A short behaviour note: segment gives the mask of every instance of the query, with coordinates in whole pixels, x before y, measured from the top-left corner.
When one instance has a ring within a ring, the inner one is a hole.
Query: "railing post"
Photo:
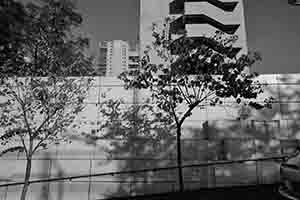
[[[259,184],[260,183],[259,179],[258,168],[258,161],[255,161],[255,165],[256,177],[256,184]],[[255,139],[253,139],[254,151],[255,156],[256,156],[258,152],[257,153],[257,148]]]
[[[214,165],[212,166],[213,172],[213,187],[216,187],[217,186],[217,182],[216,171],[216,166]]]
[[[4,196],[4,200],[7,200],[8,188],[8,187],[7,185],[5,191]]]
[[[50,156],[49,158],[49,163],[48,174],[48,178],[51,178],[52,164],[52,160]],[[48,182],[47,187],[47,199],[49,199],[50,187],[52,186],[50,184],[52,183]]]
[[[91,185],[91,175],[89,178],[88,194],[88,200],[90,200]],[[89,174],[90,176],[92,172],[92,159],[90,158]]]
[[[132,181],[130,179],[129,188],[130,192],[129,190],[130,196],[132,196]]]
[[[258,167],[258,162],[260,161],[255,161],[256,165],[256,183],[259,184],[260,184],[260,182],[258,170],[259,170]]]

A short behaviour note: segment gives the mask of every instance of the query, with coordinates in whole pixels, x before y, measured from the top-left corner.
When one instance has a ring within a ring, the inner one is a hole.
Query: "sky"
[[[263,73],[300,73],[300,6],[292,6],[288,4],[288,0],[244,0],[246,21],[248,49],[257,51],[262,54],[263,61],[254,67],[254,70]]]
[[[88,35],[91,39],[91,47],[93,51],[96,51],[98,43],[105,40],[123,40],[128,41],[133,44],[137,42],[138,35],[139,29],[139,0],[77,0],[77,6],[84,19],[82,27],[85,33],[88,33]]]

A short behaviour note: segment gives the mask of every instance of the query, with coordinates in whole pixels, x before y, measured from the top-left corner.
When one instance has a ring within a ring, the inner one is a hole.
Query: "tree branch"
[[[209,93],[201,99],[199,101],[203,102],[201,101],[203,101],[214,94],[215,92],[214,91]],[[202,96],[202,95],[201,94],[201,96]]]
[[[32,136],[32,133],[29,122],[28,121],[26,111],[25,105],[22,103],[21,106],[22,111],[25,124],[26,127],[29,134],[30,140]]]
[[[45,138],[40,140],[36,146],[34,148],[32,152],[34,153],[40,146],[44,141],[46,141],[51,134],[49,132],[45,137]]]
[[[38,143],[34,148],[33,153],[37,150],[42,143],[48,139],[50,135],[56,136],[58,132],[55,134],[50,134],[56,131],[52,131],[51,129],[55,130],[55,126],[56,127],[58,123],[58,119],[56,119],[56,120],[51,128],[47,129],[49,130],[47,136],[46,134],[45,138],[41,139]]]
[[[189,98],[189,93],[186,83],[184,85],[187,97],[189,100],[190,104],[192,104],[190,99]]]
[[[173,115],[177,126],[179,125],[178,117],[177,117],[176,113],[175,108],[172,103],[172,101],[170,101],[171,103],[170,104],[172,112]]]
[[[203,94],[202,90],[201,92],[203,84],[200,84],[202,85],[198,87],[197,96],[196,94],[196,99],[200,99],[202,96],[202,92]],[[200,96],[200,94],[201,94],[201,95]]]
[[[189,108],[184,114],[180,120],[179,125],[181,126],[186,118],[191,115],[191,111],[196,107],[202,102],[210,96],[214,94],[214,92],[212,92],[206,95],[206,96],[199,100],[197,100],[193,103],[189,105]]]
[[[16,93],[12,88],[7,85],[7,87],[10,91],[12,95],[12,98],[15,98],[17,101],[21,106],[25,104],[24,103],[22,100]]]
[[[41,123],[39,127],[36,129],[35,134],[39,132],[48,121],[49,119],[53,117],[60,108],[61,107],[57,107],[53,112],[53,113],[48,115],[45,120]]]
[[[181,126],[186,118],[191,115],[191,111],[202,102],[199,100],[197,101],[196,101],[193,103],[189,105],[189,108],[184,114],[180,120],[179,125]]]
[[[188,104],[192,104],[191,103],[187,97],[186,96],[182,89],[178,84],[177,86],[179,89],[182,95]]]
[[[24,139],[20,134],[19,136],[20,138],[25,151],[26,157],[28,156],[28,152]]]
[[[10,89],[10,91],[13,96],[17,101],[20,105],[22,110],[22,116],[23,114],[25,124],[30,137],[31,137],[31,129],[27,118],[25,105],[23,101],[18,96],[10,87],[6,87],[9,89]]]
[[[9,152],[18,151],[25,150],[23,148],[25,147],[19,146],[14,146],[16,147],[11,147],[7,149],[3,150],[5,151],[0,152],[0,157],[5,154]]]
[[[195,87],[192,86],[193,92],[196,100],[196,96],[197,94],[195,88]]]

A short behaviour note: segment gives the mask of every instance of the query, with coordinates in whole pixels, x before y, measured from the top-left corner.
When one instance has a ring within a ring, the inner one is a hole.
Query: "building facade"
[[[169,27],[170,32],[172,39],[178,39],[185,32],[188,37],[192,38],[196,41],[201,39],[203,37],[211,37],[215,35],[216,31],[221,31],[230,36],[236,36],[237,39],[232,50],[233,56],[247,53],[248,50],[247,45],[247,40],[245,22],[244,9],[243,0],[234,1],[230,0],[204,0],[161,0],[163,1],[155,0],[151,1],[141,0],[140,17],[141,21],[140,30],[141,50],[151,43],[152,39],[151,29],[152,23],[160,24],[163,23],[164,19],[169,16],[173,19]],[[153,10],[154,6],[159,9]]]
[[[99,75],[102,76],[117,76],[122,72],[129,69],[132,69],[138,66],[138,54],[135,50],[131,50],[131,49],[128,42],[120,40],[114,40],[112,41],[107,41],[101,42],[100,41],[99,46],[98,69],[97,70]]]
[[[98,139],[81,137],[81,133],[92,133],[99,128],[98,122],[105,122],[106,118],[99,112],[110,100],[122,99],[122,113],[133,104],[146,105],[149,92],[139,92],[138,102],[134,98],[134,91],[125,90],[120,80],[115,77],[95,77],[94,83],[90,90],[89,96],[85,100],[86,106],[83,112],[78,116],[79,130],[70,128],[71,144],[51,145],[47,150],[36,153],[33,158],[31,180],[66,177],[107,173],[105,176],[85,177],[49,182],[31,184],[27,199],[36,200],[43,200],[56,199],[60,200],[103,199],[107,197],[117,197],[158,193],[174,191],[178,189],[177,171],[173,169],[160,171],[148,171],[137,173],[125,173],[121,175],[115,175],[110,172],[126,171],[167,167],[172,167],[176,165],[176,141],[174,137],[167,138],[162,134],[160,138],[140,137],[142,129],[138,132],[131,132],[129,127],[130,119],[125,117],[113,127],[124,133],[131,133],[131,139],[119,138],[112,135]],[[267,110],[257,113],[240,110],[233,102],[224,102],[223,106],[208,106],[204,109],[200,109],[184,122],[182,145],[183,165],[187,165],[224,160],[234,160],[278,156],[283,153],[292,152],[297,143],[292,139],[300,137],[300,129],[299,82],[300,74],[280,75],[274,74],[260,76],[266,88],[266,95],[273,95],[277,101],[273,106],[272,110]],[[192,167],[184,170],[184,178],[186,189],[192,189],[244,185],[274,183],[279,181],[279,164],[271,161],[252,162],[203,167]],[[0,185],[9,183],[20,182],[24,180],[26,158],[24,153],[11,152],[0,157]],[[23,185],[14,186],[0,187],[0,199],[7,200],[19,198]],[[140,127],[145,126],[149,123],[148,118],[138,121]],[[238,120],[241,114],[249,116],[246,120]],[[110,154],[105,150],[111,149]],[[119,120],[118,115],[115,120]],[[0,146],[2,151],[4,147]]]
[[[178,36],[181,33],[185,32],[187,37],[193,38],[194,41],[201,40],[202,37],[211,37],[215,35],[217,31],[223,31],[226,35],[231,36],[235,35],[238,38],[234,44],[233,54],[238,54],[247,53],[247,46],[245,25],[244,8],[242,0],[237,1],[227,0],[223,1],[215,0],[174,0],[169,3],[169,15],[175,16],[175,19],[171,22],[170,27],[170,33]]]

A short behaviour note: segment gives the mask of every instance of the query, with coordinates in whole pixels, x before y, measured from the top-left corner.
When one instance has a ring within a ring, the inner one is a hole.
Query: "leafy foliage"
[[[172,114],[173,119],[179,127],[196,107],[202,107],[208,105],[212,106],[223,103],[227,99],[234,99],[239,104],[243,104],[248,105],[256,109],[260,109],[270,104],[272,99],[266,99],[264,103],[256,102],[257,97],[264,91],[262,86],[256,79],[259,74],[250,72],[247,68],[250,68],[255,61],[260,59],[259,54],[255,53],[238,57],[230,58],[228,49],[233,48],[235,37],[228,38],[226,35],[218,31],[215,36],[201,42],[195,43],[193,39],[189,38],[184,35],[180,39],[173,40],[165,34],[159,31],[154,24],[153,31],[153,35],[155,39],[153,43],[153,48],[148,47],[141,61],[141,68],[134,71],[128,71],[121,74],[120,78],[125,82],[126,88],[149,89],[153,99],[161,109]],[[161,59],[163,64],[154,64],[151,60],[151,51],[154,50]],[[185,107],[184,113],[179,107]],[[178,54],[173,55],[174,48]],[[207,41],[215,41],[213,43]]]
[[[0,111],[1,141],[2,145],[12,144],[17,146],[3,151],[1,155],[7,152],[21,150],[25,152],[27,160],[24,184],[20,200],[25,200],[31,172],[31,160],[35,152],[53,143],[58,143],[67,139],[62,133],[73,123],[77,115],[84,107],[84,100],[91,85],[92,78],[87,77],[94,74],[92,57],[86,55],[86,50],[89,45],[89,39],[74,33],[74,28],[78,28],[82,22],[82,17],[77,11],[74,3],[70,0],[41,0],[34,3],[29,3],[25,6],[12,0],[5,0],[0,2],[1,16],[7,16],[8,32],[1,40],[0,49],[0,78],[1,82],[0,89]],[[19,10],[22,18],[16,18]]]
[[[27,16],[24,6],[20,3],[13,0],[2,0],[0,3],[0,67],[9,60],[14,60],[15,62],[19,61],[16,54],[22,42],[24,37],[23,32],[25,28],[25,24]]]
[[[17,4],[16,9],[23,11],[22,20],[13,17],[16,14],[9,9],[3,10],[3,14],[11,16],[7,22],[11,24],[12,29],[4,39],[6,43],[4,47],[8,46],[13,48],[14,56],[6,55],[11,53],[2,47],[1,57],[5,58],[0,66],[0,72],[2,76],[42,76],[61,75],[68,76],[93,75],[94,71],[92,64],[92,57],[87,57],[84,51],[89,45],[89,40],[86,38],[71,32],[75,28],[79,27],[82,22],[82,17],[77,11],[73,2],[69,0],[64,1],[50,0],[43,0],[38,3],[28,3],[25,7]]]
[[[48,143],[56,142],[61,139],[58,135],[67,127],[72,123],[77,113],[81,111],[84,106],[83,101],[91,84],[92,78],[84,78],[80,77],[72,78],[67,76],[91,75],[93,72],[91,57],[86,56],[85,51],[89,44],[88,39],[72,33],[75,28],[79,27],[82,22],[82,18],[72,1],[43,0],[38,3],[29,3],[25,6],[10,0],[6,0],[1,5],[1,15],[9,17],[11,31],[3,40],[6,46],[13,47],[13,50],[16,55],[12,57],[8,55],[9,51],[0,51],[3,57],[0,68],[1,80],[0,94],[3,101],[0,106],[0,123],[5,132],[0,139],[6,144],[11,139],[16,137],[21,139],[23,145],[27,156],[31,156],[40,146],[46,147]],[[19,10],[23,18],[19,19],[15,13]],[[19,32],[14,32],[20,23],[21,29]],[[33,148],[33,141],[38,143]],[[28,144],[24,143],[27,139]]]
[[[203,108],[207,106],[214,106],[218,104],[222,104],[227,99],[233,100],[238,104],[250,106],[256,109],[260,109],[271,105],[273,98],[265,99],[262,103],[257,101],[258,96],[263,92],[263,86],[257,81],[258,73],[253,73],[249,70],[255,61],[261,59],[257,53],[235,57],[232,54],[233,45],[237,38],[234,36],[227,37],[224,33],[218,31],[215,36],[203,39],[197,42],[187,36],[184,32],[181,37],[174,39],[169,34],[167,29],[170,19],[166,19],[162,29],[154,23],[153,28],[153,33],[154,41],[152,46],[147,47],[141,60],[141,66],[139,69],[125,72],[120,75],[120,79],[125,82],[125,88],[146,89],[150,92],[153,102],[162,110],[168,113],[176,126],[177,142],[177,160],[179,184],[181,192],[184,188],[183,179],[181,152],[181,128],[186,119],[191,116],[193,111],[198,107]],[[152,56],[153,50],[160,59],[160,64],[154,64]]]
[[[6,98],[6,104],[1,107],[0,120],[0,124],[5,132],[0,138],[3,142],[5,144],[16,139],[21,140],[26,151],[31,156],[36,150],[49,144],[54,142],[58,142],[63,139],[67,139],[61,134],[68,126],[72,124],[76,116],[84,107],[83,101],[85,97],[91,81],[91,79],[86,78],[86,80],[75,78],[57,78],[53,77],[49,78],[34,78],[28,77],[23,79],[19,78],[11,79],[1,86],[0,91],[2,98]]]

